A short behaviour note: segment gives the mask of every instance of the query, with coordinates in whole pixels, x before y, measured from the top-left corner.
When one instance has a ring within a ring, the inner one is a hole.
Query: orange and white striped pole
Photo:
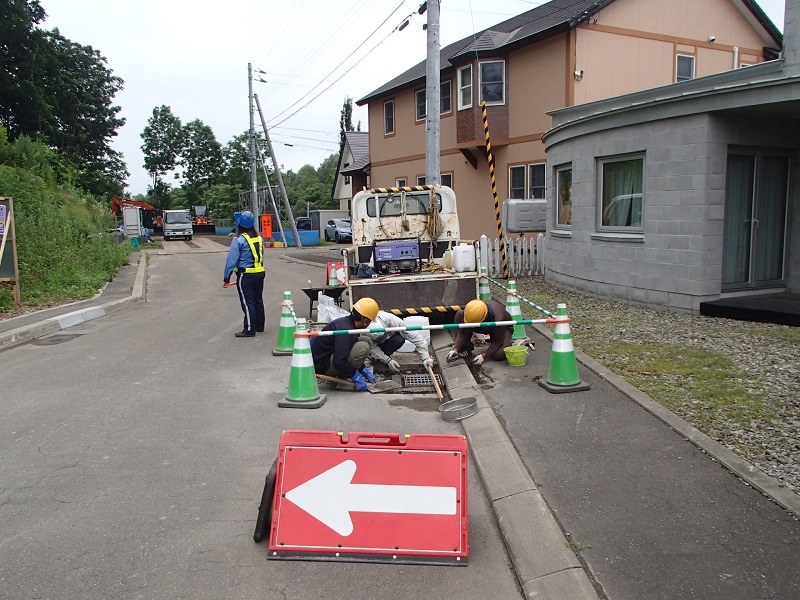
[[[491,148],[486,103],[482,100],[481,105],[487,155],[492,189],[499,240],[502,265],[503,278],[508,278],[509,272],[500,209],[496,186],[494,157]]]

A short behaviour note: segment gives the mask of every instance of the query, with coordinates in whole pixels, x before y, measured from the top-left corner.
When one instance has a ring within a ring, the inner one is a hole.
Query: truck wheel
[[[187,236],[187,240],[190,241],[192,240],[192,236]]]
[[[269,527],[272,504],[275,491],[275,483],[277,471],[277,458],[273,463],[265,479],[265,485],[260,505],[253,538],[256,543],[261,542],[265,536]]]

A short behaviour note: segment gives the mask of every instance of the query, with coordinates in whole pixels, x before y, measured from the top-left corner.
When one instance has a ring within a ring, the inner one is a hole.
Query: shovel
[[[367,384],[367,390],[371,393],[380,393],[401,388],[402,386],[398,383],[392,380],[385,380],[375,384]],[[316,378],[320,380],[336,383],[341,386],[347,388],[354,389],[356,385],[352,381],[332,376],[316,374]]]

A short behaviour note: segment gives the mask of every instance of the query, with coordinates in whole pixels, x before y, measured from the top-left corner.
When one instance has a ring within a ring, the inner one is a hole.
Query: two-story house
[[[441,49],[440,104],[441,183],[451,186],[457,192],[462,236],[468,239],[497,234],[480,102],[485,101],[495,166],[495,177],[499,198],[542,199],[546,192],[546,156],[541,137],[551,126],[550,111],[776,59],[781,47],[780,33],[753,0],[554,0]],[[357,101],[358,106],[368,105],[370,176],[372,186],[412,185],[425,182],[425,65],[423,61]]]

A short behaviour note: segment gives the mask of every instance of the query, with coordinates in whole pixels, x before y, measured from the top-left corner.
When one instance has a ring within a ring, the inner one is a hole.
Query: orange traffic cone
[[[298,317],[295,336],[287,394],[278,404],[279,407],[298,408],[318,408],[324,404],[327,399],[326,395],[320,395],[315,372],[309,338],[304,335],[307,331],[306,319]]]

